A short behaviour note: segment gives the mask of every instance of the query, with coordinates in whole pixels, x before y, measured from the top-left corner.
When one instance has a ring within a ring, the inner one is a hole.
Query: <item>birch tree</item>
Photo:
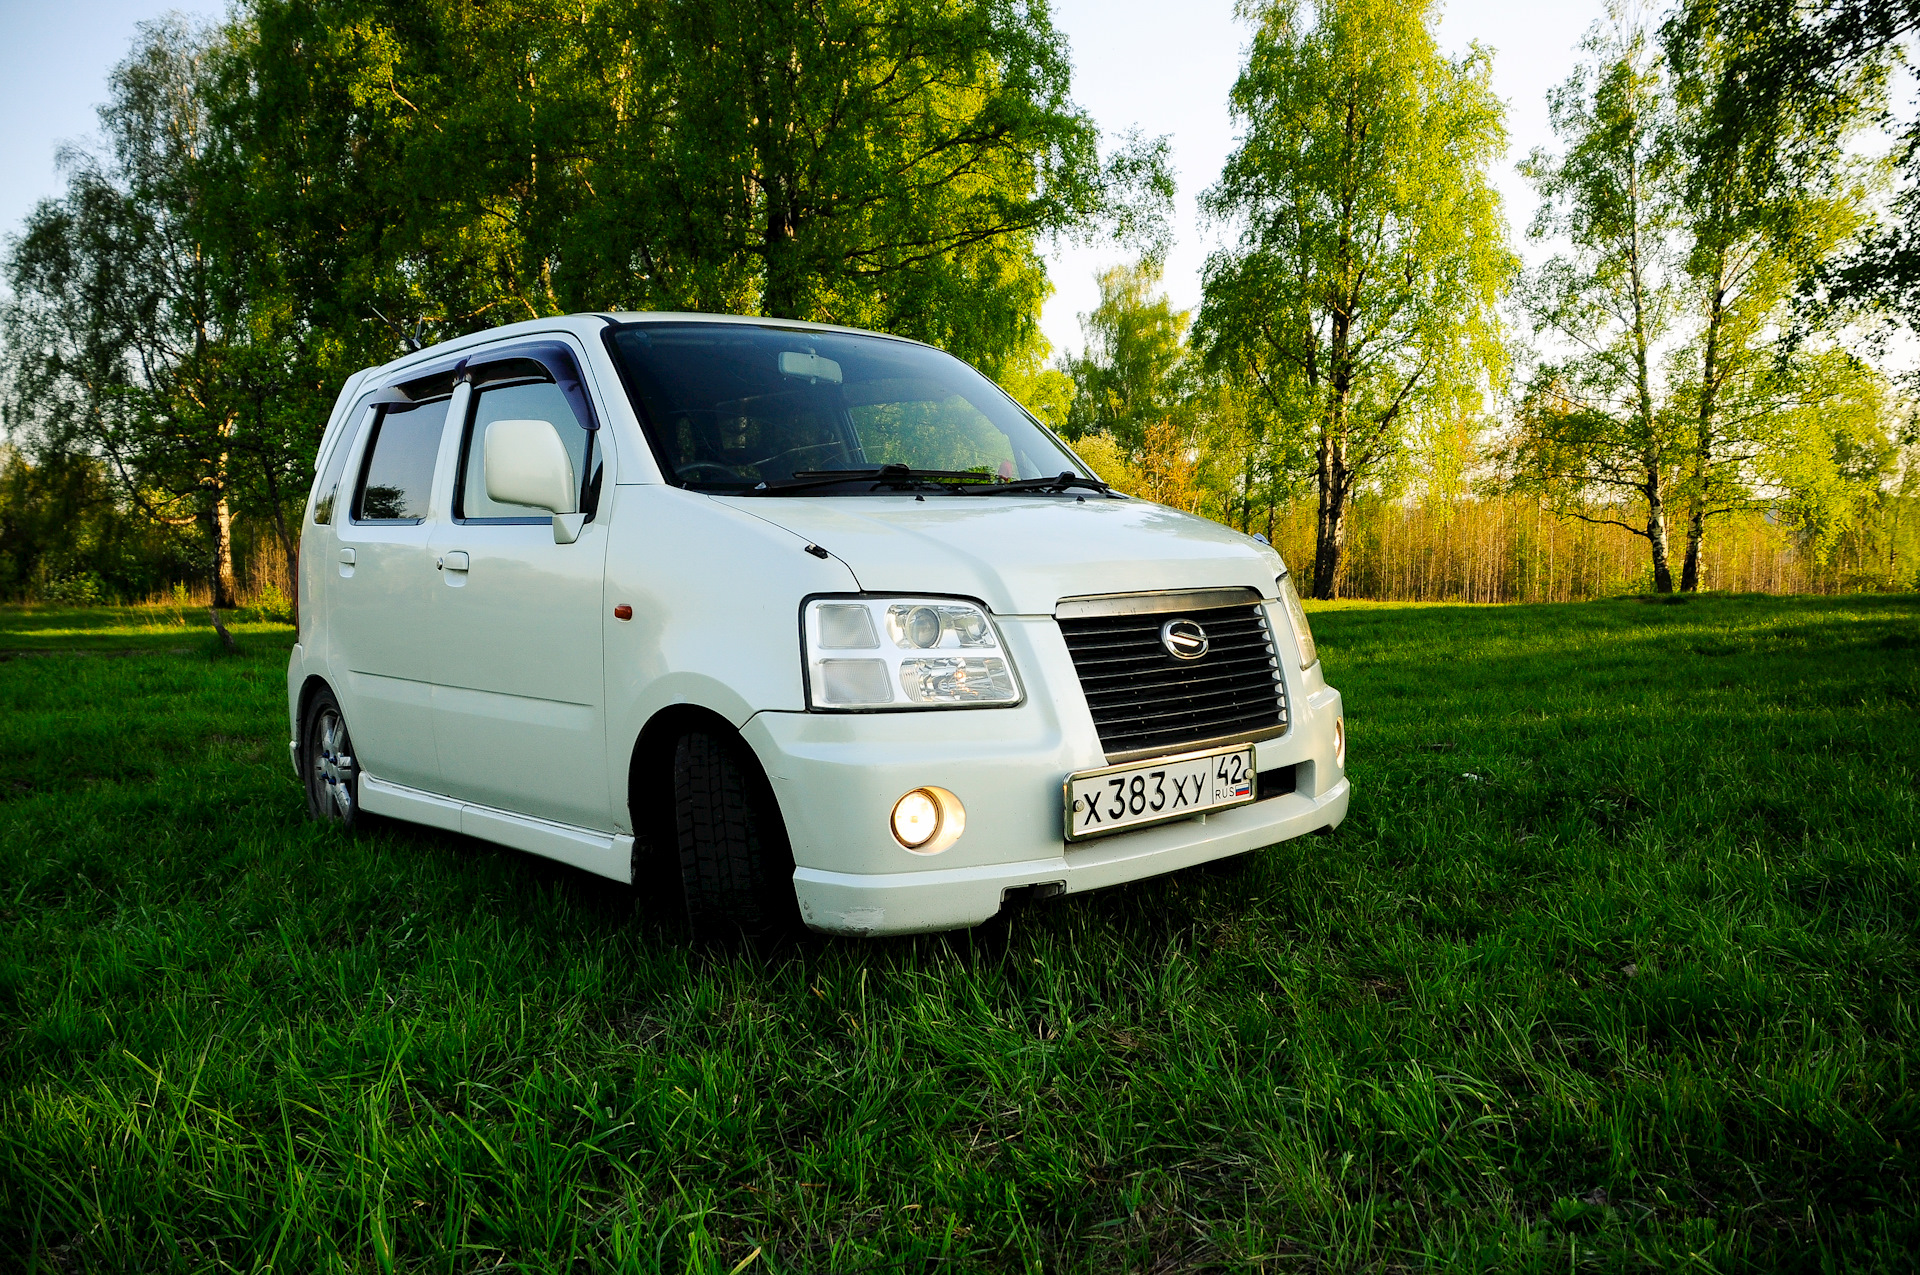
[[[67,153],[67,193],[37,206],[7,255],[6,274],[14,295],[5,316],[9,358],[7,423],[14,437],[57,453],[84,452],[102,457],[129,503],[153,522],[203,531],[216,607],[236,604],[232,538],[237,438],[245,419],[243,353],[248,340],[242,272],[219,250],[209,192],[218,186],[204,87],[217,36],[171,19],[143,25],[133,51],[111,74],[109,102],[99,110],[106,146]]]
[[[1525,483],[1545,493],[1562,514],[1623,527],[1648,541],[1654,591],[1673,591],[1667,513],[1682,449],[1676,421],[1661,408],[1659,380],[1661,347],[1675,328],[1678,312],[1674,234],[1681,212],[1674,197],[1671,113],[1655,50],[1645,31],[1619,19],[1597,27],[1583,45],[1588,61],[1549,96],[1550,120],[1567,149],[1558,157],[1537,149],[1522,166],[1543,201],[1529,233],[1536,238],[1564,237],[1572,249],[1551,259],[1529,280],[1522,297],[1534,324],[1570,352],[1538,367],[1523,401],[1509,455]],[[1644,511],[1639,519],[1623,513],[1623,503]]]
[[[1232,367],[1269,400],[1276,418],[1304,418],[1311,433],[1318,493],[1313,593],[1322,599],[1337,596],[1348,505],[1357,489],[1399,452],[1409,422],[1432,396],[1454,399],[1460,386],[1498,382],[1506,356],[1496,307],[1516,267],[1488,167],[1505,151],[1503,108],[1490,89],[1490,54],[1476,45],[1456,60],[1441,53],[1433,36],[1439,6],[1429,0],[1332,0],[1312,6],[1272,0],[1239,9],[1255,28],[1251,49],[1229,100],[1244,137],[1201,204],[1207,215],[1237,233],[1234,245],[1208,259],[1198,330],[1210,365]]]
[[[1850,246],[1865,225],[1870,169],[1845,154],[1852,128],[1840,103],[1831,101],[1818,122],[1778,122],[1756,135],[1729,104],[1741,91],[1739,62],[1710,21],[1668,25],[1663,43],[1621,9],[1584,42],[1585,62],[1548,99],[1563,153],[1535,152],[1524,167],[1543,197],[1533,235],[1564,238],[1570,248],[1536,271],[1522,295],[1548,348],[1519,406],[1504,454],[1516,487],[1543,494],[1562,515],[1620,526],[1646,539],[1654,591],[1673,591],[1672,520],[1685,528],[1679,589],[1693,592],[1703,584],[1704,548],[1711,520],[1739,510],[1768,509],[1801,524],[1816,545],[1850,498],[1842,494],[1884,454],[1883,379],[1843,347],[1834,331],[1796,326],[1795,301],[1803,286]],[[1863,119],[1874,101],[1869,91],[1855,99],[1852,120]]]
[[[1703,7],[1686,21],[1668,23],[1663,32],[1672,88],[1676,194],[1681,212],[1683,283],[1692,331],[1675,364],[1674,407],[1684,420],[1682,486],[1686,508],[1686,546],[1680,589],[1690,593],[1702,585],[1702,555],[1709,519],[1762,502],[1783,481],[1802,510],[1826,505],[1811,493],[1831,489],[1825,482],[1797,488],[1792,476],[1826,472],[1823,464],[1799,453],[1833,457],[1841,435],[1858,436],[1859,403],[1884,400],[1876,374],[1841,349],[1827,330],[1795,331],[1794,305],[1802,288],[1850,250],[1867,227],[1877,166],[1850,157],[1847,145],[1884,102],[1880,75],[1858,74],[1817,113],[1789,112],[1757,129],[1737,105],[1748,89],[1738,25],[1731,28]],[[1823,417],[1836,428],[1808,430]]]
[[[1063,368],[1073,379],[1075,392],[1066,430],[1070,439],[1101,431],[1111,436],[1126,451],[1137,451],[1144,443],[1149,426],[1181,416],[1193,387],[1193,370],[1186,342],[1190,312],[1174,310],[1166,293],[1158,291],[1162,267],[1151,259],[1102,270],[1097,277],[1100,299],[1093,311],[1079,315],[1085,343],[1082,353],[1063,358]]]

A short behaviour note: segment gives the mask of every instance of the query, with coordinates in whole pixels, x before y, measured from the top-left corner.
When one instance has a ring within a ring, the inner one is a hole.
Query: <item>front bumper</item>
[[[960,868],[866,875],[798,867],[793,878],[802,916],[811,928],[829,933],[852,935],[910,934],[971,927],[996,916],[1010,892],[1033,886],[1058,887],[1058,892],[1074,893],[1146,878],[1256,849],[1341,823],[1347,810],[1351,785],[1343,776],[1329,792],[1313,798],[1296,792],[1210,815],[1081,844],[1051,858]]]
[[[754,715],[742,732],[762,763],[779,802],[796,863],[794,882],[802,917],[814,930],[851,935],[907,934],[969,927],[997,915],[1008,891],[1039,885],[1071,893],[1136,880],[1255,849],[1341,823],[1347,811],[1350,787],[1335,759],[1334,725],[1343,710],[1339,693],[1321,682],[1318,667],[1287,681],[1292,719],[1287,733],[1255,745],[1258,770],[1295,766],[1296,791],[1192,819],[1067,845],[1060,787],[1067,774],[1107,764],[1091,717],[1078,693],[1049,695],[1042,687],[1078,688],[1070,657],[1055,625],[1002,621],[1002,631],[1030,690],[1029,699],[1017,708],[862,714],[768,712]],[[901,795],[925,784],[953,792],[966,808],[966,833],[935,857],[914,854],[893,841],[887,816]]]

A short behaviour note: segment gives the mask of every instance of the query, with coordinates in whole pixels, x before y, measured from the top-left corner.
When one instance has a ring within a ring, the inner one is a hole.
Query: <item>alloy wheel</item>
[[[336,706],[330,704],[321,709],[316,726],[313,754],[314,777],[318,784],[317,794],[324,817],[351,824],[354,817],[357,768],[346,726]]]

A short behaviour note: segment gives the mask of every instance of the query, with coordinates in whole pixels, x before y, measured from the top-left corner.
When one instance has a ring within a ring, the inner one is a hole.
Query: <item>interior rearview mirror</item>
[[[843,377],[841,365],[836,361],[811,353],[787,351],[779,354],[779,369],[784,375],[807,378],[816,382],[842,383]]]
[[[578,511],[579,487],[570,457],[554,425],[546,420],[509,419],[492,422],[485,432],[483,460],[487,496],[495,502],[545,509],[554,514],[555,541],[570,544],[577,536],[584,519]]]

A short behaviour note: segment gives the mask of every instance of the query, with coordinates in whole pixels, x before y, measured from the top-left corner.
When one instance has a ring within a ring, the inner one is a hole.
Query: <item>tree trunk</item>
[[[1697,592],[1700,581],[1700,564],[1710,480],[1716,451],[1715,422],[1718,407],[1719,339],[1725,315],[1725,288],[1720,286],[1725,274],[1725,254],[1722,250],[1709,303],[1703,352],[1702,373],[1694,443],[1692,489],[1689,494],[1688,534],[1681,586],[1682,592]]]
[[[801,266],[796,249],[794,220],[776,198],[778,190],[769,190],[763,248],[764,256],[764,278],[761,312],[768,317],[799,319],[804,289]]]
[[[273,515],[275,531],[284,556],[289,582],[289,598],[297,631],[299,620],[299,591],[298,542],[291,533],[271,463],[262,458],[261,467]]]
[[[1339,560],[1338,532],[1343,513],[1341,496],[1335,471],[1334,442],[1330,430],[1323,433],[1318,451],[1318,498],[1314,568],[1311,594],[1317,599],[1331,599]]]
[[[1701,558],[1703,547],[1705,512],[1703,508],[1696,500],[1689,512],[1687,541],[1680,588],[1685,593],[1697,592],[1700,586]]]
[[[1321,505],[1321,527],[1317,542],[1314,588],[1314,598],[1321,600],[1332,600],[1338,598],[1338,575],[1344,551],[1345,492],[1343,483],[1337,481],[1323,497]]]
[[[1670,566],[1668,538],[1664,510],[1664,502],[1657,469],[1651,466],[1648,470],[1646,491],[1648,502],[1647,536],[1651,550],[1655,593],[1668,594],[1673,593],[1673,580]]]
[[[1334,307],[1329,344],[1328,411],[1323,425],[1319,457],[1319,503],[1313,597],[1322,601],[1337,598],[1337,580],[1344,543],[1344,503],[1350,480],[1344,457],[1345,426],[1352,381],[1349,343],[1351,316],[1355,309],[1349,297],[1346,304]],[[1346,261],[1347,241],[1343,234],[1340,261]]]
[[[213,538],[212,602],[214,607],[231,609],[237,605],[237,586],[233,562],[231,527],[231,512],[226,490],[223,485],[217,488],[217,496],[211,515]]]
[[[1660,471],[1662,444],[1650,376],[1652,336],[1649,330],[1642,238],[1644,230],[1640,191],[1641,169],[1636,161],[1629,174],[1630,236],[1626,251],[1633,310],[1632,328],[1636,401],[1634,409],[1639,419],[1645,476],[1644,493],[1648,503],[1647,536],[1651,551],[1655,592],[1665,595],[1673,591]]]

